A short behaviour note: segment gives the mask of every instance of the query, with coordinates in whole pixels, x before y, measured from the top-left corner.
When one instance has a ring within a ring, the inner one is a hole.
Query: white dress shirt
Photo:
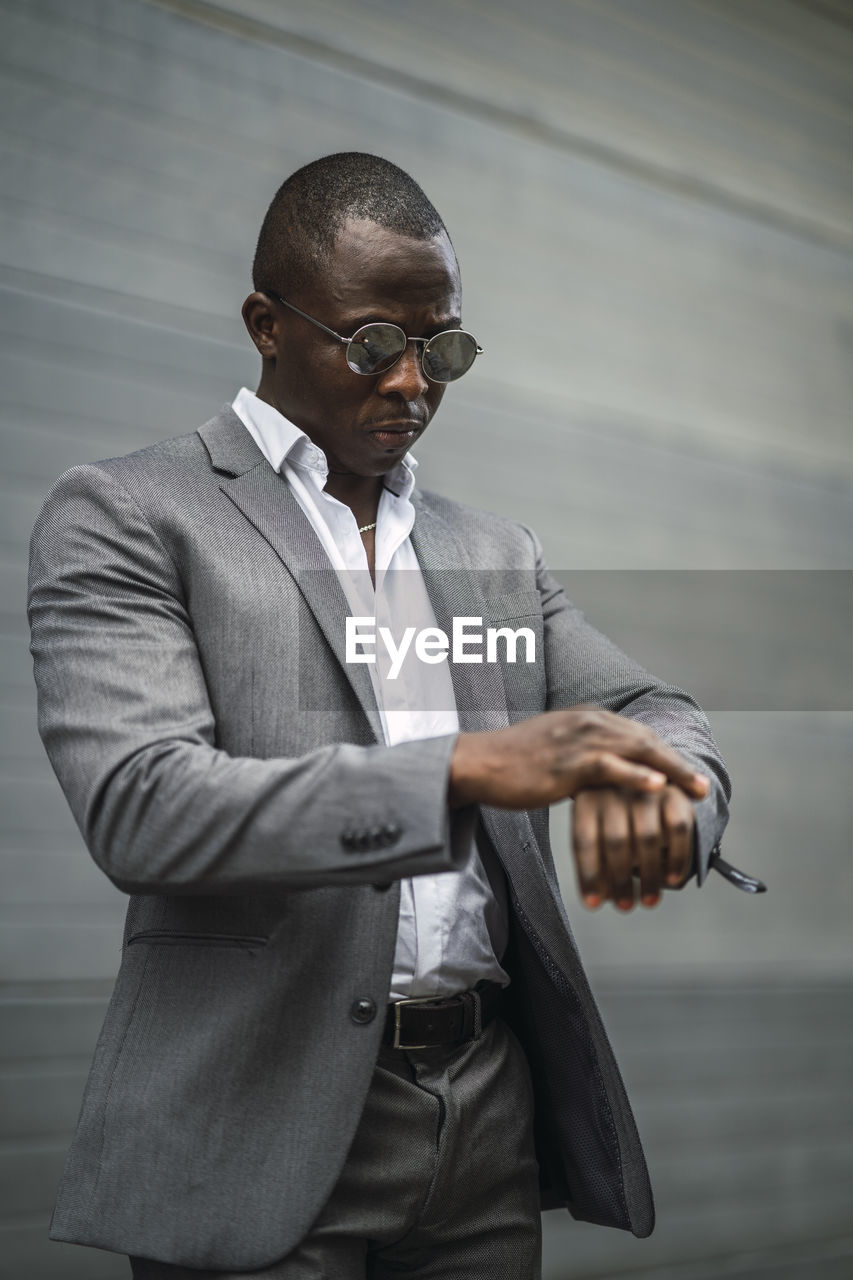
[[[353,616],[376,617],[376,627],[388,626],[399,640],[402,619],[420,629],[437,625],[410,537],[416,511],[410,500],[417,461],[408,455],[386,476],[378,510],[375,545],[375,589],[370,577],[366,552],[352,509],[324,491],[329,469],[324,452],[277,410],[243,387],[232,406],[273,468],[281,472],[321,542],[342,584]],[[450,994],[473,987],[482,978],[507,984],[509,979],[499,962],[507,941],[507,905],[503,884],[492,886],[475,848],[464,869],[403,879],[390,999]],[[387,745],[459,732],[459,723],[448,662],[422,663],[410,652],[397,678],[389,679],[389,660],[383,645],[375,644],[376,664],[368,664]]]

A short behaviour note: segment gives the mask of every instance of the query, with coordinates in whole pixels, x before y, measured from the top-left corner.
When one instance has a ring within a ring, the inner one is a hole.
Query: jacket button
[[[375,1002],[371,998],[363,997],[353,1002],[350,1011],[350,1016],[353,1021],[358,1024],[366,1024],[371,1022],[375,1018],[377,1010]]]

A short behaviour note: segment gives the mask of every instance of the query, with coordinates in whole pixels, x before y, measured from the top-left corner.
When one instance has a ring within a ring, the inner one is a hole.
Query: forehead
[[[358,310],[387,311],[396,307],[421,307],[452,315],[458,314],[461,306],[461,286],[454,252],[446,234],[424,240],[407,237],[366,219],[350,219],[341,227],[329,263],[311,289],[316,300],[346,311]]]

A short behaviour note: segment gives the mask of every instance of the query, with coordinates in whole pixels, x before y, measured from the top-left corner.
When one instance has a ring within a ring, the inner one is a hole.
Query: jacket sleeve
[[[138,893],[234,894],[263,889],[385,882],[415,874],[446,871],[462,865],[471,850],[475,810],[450,811],[445,800],[454,735],[395,745],[332,744],[297,758],[265,760],[231,756],[216,746],[216,728],[179,568],[137,504],[104,467],[88,466],[69,472],[54,485],[37,520],[31,543],[29,609],[40,734],[81,833],[95,861],[121,890]]]
[[[548,710],[589,702],[631,718],[651,728],[710,779],[710,791],[695,807],[694,872],[699,885],[703,884],[728,820],[728,805],[731,795],[730,779],[703,711],[687,693],[652,676],[586,621],[581,611],[568,600],[562,587],[548,571],[536,535],[529,531],[537,548],[536,574],[545,623],[545,657]]]

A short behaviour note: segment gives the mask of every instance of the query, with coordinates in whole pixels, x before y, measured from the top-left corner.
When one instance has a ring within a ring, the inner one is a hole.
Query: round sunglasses
[[[376,322],[363,325],[348,339],[309,315],[276,293],[266,290],[267,294],[328,334],[346,345],[345,357],[349,368],[357,374],[374,375],[387,371],[401,358],[409,342],[423,344],[420,356],[422,370],[429,380],[438,383],[449,383],[463,376],[471,367],[477,355],[484,352],[472,335],[461,329],[445,330],[428,339],[408,337],[398,325],[388,322]]]

